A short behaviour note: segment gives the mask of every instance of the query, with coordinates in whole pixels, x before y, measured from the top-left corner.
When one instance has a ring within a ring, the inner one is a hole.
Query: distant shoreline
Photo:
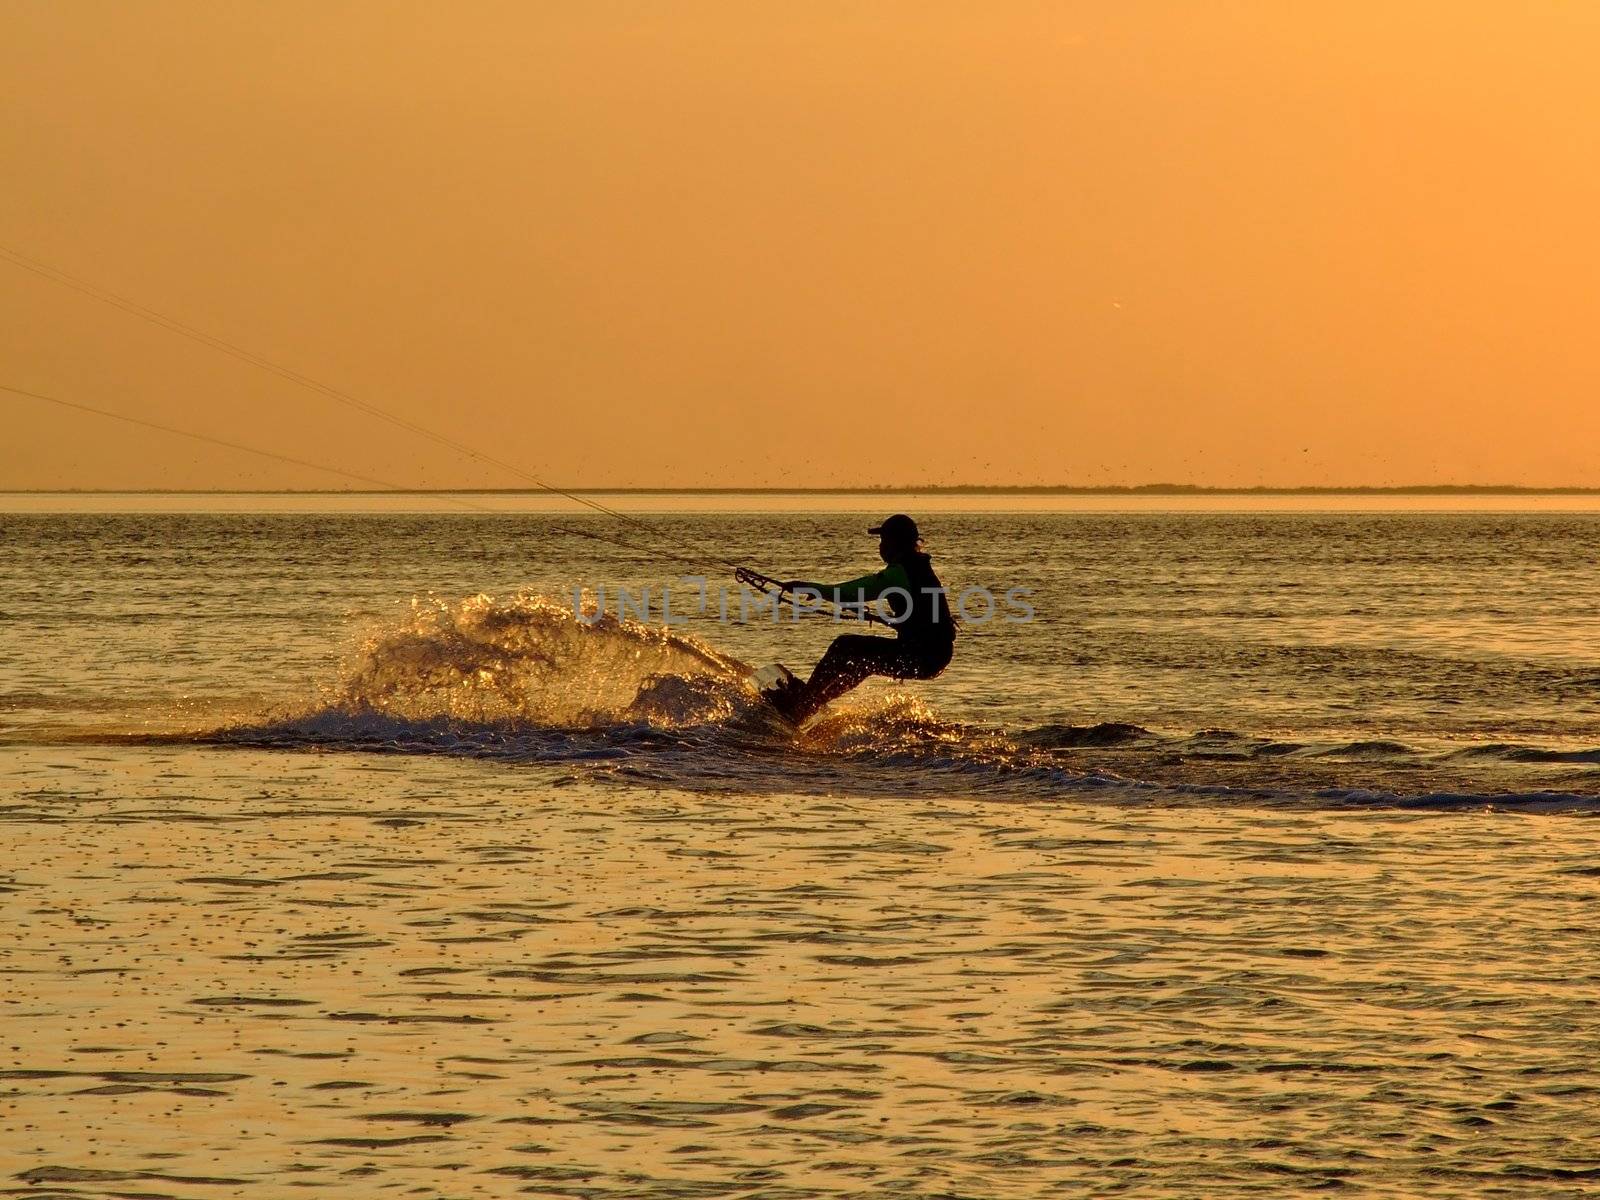
[[[786,495],[847,496],[851,495],[1146,496],[1482,496],[1503,495],[1544,496],[1600,495],[1600,487],[1541,487],[1506,485],[1408,485],[1400,486],[1220,487],[1172,484],[1112,486],[1030,485],[954,485],[839,487],[634,487],[346,489],[187,489],[165,488],[56,488],[0,489],[3,496],[100,495],[222,496],[445,496],[457,495],[538,496],[550,494],[688,496]]]

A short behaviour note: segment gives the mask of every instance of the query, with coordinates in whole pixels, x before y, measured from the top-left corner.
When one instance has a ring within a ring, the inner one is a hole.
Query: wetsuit
[[[822,598],[844,607],[860,607],[882,598],[888,602],[895,638],[847,634],[835,639],[812,673],[802,693],[784,706],[795,719],[802,719],[875,674],[897,679],[930,679],[941,673],[952,657],[956,626],[940,583],[926,554],[910,553],[905,560],[866,576],[822,590]]]

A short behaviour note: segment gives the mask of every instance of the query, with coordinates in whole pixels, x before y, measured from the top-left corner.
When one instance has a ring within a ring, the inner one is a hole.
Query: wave
[[[1033,801],[1088,796],[1122,802],[1301,804],[1319,807],[1507,807],[1557,811],[1600,809],[1600,798],[1526,778],[1486,779],[1483,771],[1600,763],[1600,751],[1554,751],[1499,745],[1434,755],[1385,739],[1320,746],[1211,729],[1175,736],[1128,723],[1050,724],[1014,731],[946,720],[907,690],[869,688],[833,706],[797,733],[758,698],[748,665],[684,631],[603,615],[576,615],[566,603],[532,592],[506,596],[415,602],[406,617],[373,630],[310,701],[195,730],[109,739],[249,747],[448,755],[550,765],[624,782],[683,788],[876,796],[940,795]]]
[[[1086,726],[1054,723],[1017,734],[1017,740],[1024,744],[1046,749],[1100,746],[1117,746],[1153,742],[1161,739],[1149,730],[1135,724],[1109,722]]]
[[[1315,751],[1320,757],[1351,759],[1387,759],[1417,755],[1419,751],[1402,743],[1382,740],[1359,741]]]
[[[1517,744],[1491,743],[1462,749],[1455,752],[1454,757],[1472,759],[1495,759],[1514,763],[1585,764],[1600,765],[1600,748],[1577,750],[1563,750]]]

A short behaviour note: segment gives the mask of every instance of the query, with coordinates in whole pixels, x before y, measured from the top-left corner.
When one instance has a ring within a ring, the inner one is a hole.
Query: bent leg
[[[903,651],[895,639],[857,635],[842,635],[835,639],[812,673],[807,683],[783,704],[784,711],[792,720],[801,721],[828,703],[849,691],[874,674],[901,676],[903,672]]]

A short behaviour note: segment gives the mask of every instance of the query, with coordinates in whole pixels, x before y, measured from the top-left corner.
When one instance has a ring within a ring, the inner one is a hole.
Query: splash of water
[[[372,630],[343,663],[337,682],[322,689],[313,703],[231,721],[203,736],[210,741],[280,746],[343,746],[540,759],[608,758],[666,744],[681,745],[713,772],[750,752],[835,760],[904,761],[978,754],[1010,742],[942,721],[922,701],[899,691],[834,705],[799,732],[780,721],[757,695],[748,665],[681,631],[592,612],[579,617],[562,601],[526,590],[501,598],[480,594],[460,600],[415,600],[406,616]]]
[[[408,721],[444,720],[477,724],[595,727],[640,720],[667,726],[725,719],[752,697],[746,665],[685,633],[602,614],[576,615],[568,605],[531,591],[500,598],[481,594],[457,601],[415,600],[408,618],[371,634],[324,699],[330,709],[350,714],[376,714]]]
[[[296,748],[315,746],[492,757],[521,762],[581,763],[673,785],[897,795],[951,793],[1032,799],[1093,793],[1133,803],[1156,794],[1206,803],[1277,800],[1326,806],[1455,808],[1487,805],[1593,812],[1600,799],[1568,790],[1565,777],[1519,793],[1510,778],[1488,793],[1476,772],[1451,769],[1463,754],[1421,756],[1410,747],[1367,743],[1336,747],[1266,741],[1215,729],[1180,737],[1127,725],[1049,726],[1012,732],[943,720],[919,697],[899,690],[855,695],[830,707],[798,732],[779,722],[755,693],[748,666],[684,632],[598,614],[577,615],[562,601],[525,590],[506,597],[414,601],[408,616],[373,631],[347,660],[339,680],[308,707],[242,721],[197,736],[206,742]],[[1594,762],[1590,752],[1559,756],[1565,768]],[[1497,756],[1520,761],[1519,747],[1494,746]]]

